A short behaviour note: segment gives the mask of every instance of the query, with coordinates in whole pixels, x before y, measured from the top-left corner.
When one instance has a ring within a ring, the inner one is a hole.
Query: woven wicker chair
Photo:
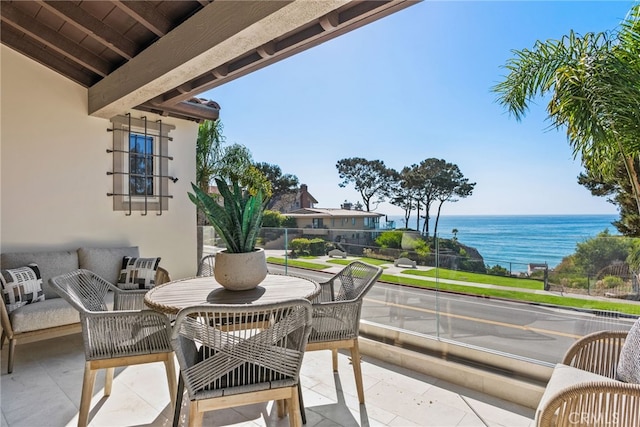
[[[364,297],[382,273],[382,268],[358,261],[353,261],[328,281],[320,284],[321,292],[312,302],[313,306],[313,325],[306,351],[324,350],[328,349],[332,350],[333,371],[338,371],[337,350],[341,348],[350,349],[358,395],[360,404],[364,403],[364,397],[358,340],[361,309]]]
[[[8,340],[9,344],[9,348],[7,360],[7,373],[12,374],[15,357],[15,350],[18,339],[27,336],[33,335],[40,331],[14,332],[11,319],[6,310],[4,304],[0,304],[0,322],[2,326],[2,332],[0,335],[0,350],[4,347],[4,343]],[[142,291],[134,290],[127,294],[121,296],[120,309],[133,309],[138,310],[146,308],[143,300],[146,290]],[[155,284],[161,284],[170,281],[169,272],[162,268],[158,268],[156,273]],[[54,328],[60,336],[69,332],[63,332],[69,330],[73,333],[77,333],[76,324],[72,324]]]
[[[640,426],[640,384],[634,384],[618,382],[584,382],[566,388],[557,394],[545,405],[539,417],[538,427],[566,427],[597,426],[608,427],[612,426],[629,427]]]
[[[563,358],[562,364],[570,366],[610,378],[616,379],[616,372],[621,350],[627,336],[627,331],[598,331],[585,336],[579,339],[568,349]]]
[[[179,312],[171,339],[180,367],[181,374],[179,392],[182,384],[186,385],[190,400],[189,413],[189,426],[202,425],[203,412],[273,400],[285,400],[288,405],[289,422],[291,426],[300,426],[300,408],[298,404],[299,373],[311,325],[311,303],[301,299],[266,305],[217,305],[213,304],[186,308]],[[283,406],[278,404],[278,415],[284,416]],[[179,414],[173,419],[176,426]]]
[[[121,304],[131,298],[131,291],[124,291],[109,283],[91,271],[79,269],[51,279],[52,288],[63,298],[79,311],[85,350],[85,367],[79,415],[78,426],[87,426],[89,411],[97,369],[106,369],[104,396],[110,396],[115,367],[162,361],[165,365],[171,398],[174,405],[176,390],[176,377],[173,352],[170,342],[171,327],[167,317],[151,310],[121,310]],[[108,291],[114,291],[114,310],[108,310],[104,297]]]
[[[210,254],[212,255],[207,255],[202,258],[200,262],[198,267],[197,276],[201,277],[210,276],[214,276],[214,270],[215,254]]]
[[[640,384],[629,384],[617,381],[606,382],[602,381],[584,381],[562,389],[545,403],[538,417],[538,426],[640,426]],[[563,357],[562,364],[615,380],[621,351],[628,335],[627,331],[598,331],[582,337],[572,344]]]

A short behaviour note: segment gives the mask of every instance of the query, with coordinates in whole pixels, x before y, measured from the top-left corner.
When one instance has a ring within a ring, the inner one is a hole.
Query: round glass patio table
[[[296,298],[303,298],[311,300],[320,293],[320,285],[314,280],[297,276],[274,274],[268,274],[261,284],[254,289],[243,291],[233,291],[227,290],[215,281],[214,276],[197,277],[173,281],[154,287],[145,294],[144,301],[149,308],[167,314],[175,315],[183,308],[196,305],[211,304],[255,304],[274,303]]]

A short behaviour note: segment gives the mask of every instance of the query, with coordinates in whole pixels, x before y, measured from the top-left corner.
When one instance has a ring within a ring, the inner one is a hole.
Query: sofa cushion
[[[621,350],[616,372],[616,378],[623,382],[632,383],[640,383],[640,317],[633,325],[628,334]]]
[[[45,297],[42,288],[42,279],[37,264],[33,263],[26,266],[12,269],[0,270],[0,284],[2,288],[2,296],[8,312],[9,313],[22,306],[33,303],[44,301]]]
[[[88,248],[84,247],[78,249],[79,267],[93,272],[107,281],[112,284],[116,284],[119,278],[122,266],[123,257],[139,257],[139,249],[136,245],[132,247],[106,248]]]
[[[20,267],[33,263],[37,264],[39,268],[42,280],[42,288],[46,299],[59,298],[58,294],[49,286],[49,280],[53,277],[64,274],[79,268],[78,255],[77,250],[71,251],[54,251],[32,252],[26,252],[4,253],[0,255],[0,269],[8,269]]]
[[[26,305],[17,309],[10,314],[13,329],[15,333],[19,333],[45,329],[79,322],[79,312],[65,300],[61,298],[47,299],[37,304],[32,304]],[[108,308],[113,309],[113,292],[108,292],[105,297]]]
[[[153,258],[138,258],[125,256],[122,260],[122,267],[119,279],[117,285],[120,289],[126,290],[139,289],[149,289],[155,286],[155,278],[161,257]]]

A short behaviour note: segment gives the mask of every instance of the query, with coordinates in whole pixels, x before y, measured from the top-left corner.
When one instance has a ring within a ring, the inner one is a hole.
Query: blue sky
[[[251,150],[254,160],[277,164],[284,172],[296,175],[318,201],[317,207],[337,207],[346,200],[357,202],[361,197],[352,187],[340,188],[335,162],[348,157],[379,159],[397,170],[431,157],[440,158],[457,165],[476,186],[472,196],[443,206],[442,215],[505,214],[559,214],[616,213],[616,208],[603,198],[595,198],[576,181],[582,169],[579,160],[574,160],[563,130],[549,130],[544,100],[538,100],[522,122],[518,122],[497,105],[491,87],[500,81],[505,72],[502,68],[514,49],[531,48],[536,40],[557,39],[572,29],[580,33],[615,29],[631,7],[632,1],[579,2],[426,1],[200,95],[220,102],[226,142],[243,144]],[[376,211],[390,215],[401,214],[401,209],[383,203]]]

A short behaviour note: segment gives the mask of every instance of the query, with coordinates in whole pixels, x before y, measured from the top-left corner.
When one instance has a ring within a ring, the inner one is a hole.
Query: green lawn
[[[506,289],[495,289],[455,284],[450,284],[441,282],[437,283],[432,280],[423,280],[418,278],[402,277],[386,274],[381,275],[379,280],[388,283],[414,286],[434,290],[439,290],[486,297],[492,297],[527,302],[594,310],[613,311],[635,315],[640,314],[640,306],[621,302],[584,299],[564,296],[537,294],[519,291],[515,288],[542,289],[544,285],[539,281],[456,271],[439,269],[439,278],[487,284],[492,284],[514,288],[513,290]],[[288,266],[319,270],[328,269],[330,265],[289,259]],[[427,271],[404,270],[403,273],[424,277],[435,277],[435,269]],[[268,257],[267,261],[276,264],[284,265],[285,258]],[[364,258],[359,259],[376,265],[385,264],[383,260]],[[349,260],[332,259],[327,262],[342,265],[349,264]]]
[[[480,296],[494,297],[506,299],[538,303],[595,310],[614,311],[636,315],[640,314],[640,306],[631,304],[616,302],[583,299],[563,296],[549,295],[542,295],[533,293],[494,289],[443,283],[438,284],[432,281],[421,280],[384,274],[378,280],[391,283],[415,286],[435,290],[449,291]]]
[[[330,266],[317,263],[308,262],[289,259],[287,263],[288,266],[295,267],[310,269],[319,270],[323,270],[331,267]],[[285,258],[267,257],[267,262],[281,265],[285,265]]]
[[[404,270],[402,273],[419,276],[436,278],[436,274],[441,279],[445,279],[503,286],[519,288],[542,290],[544,286],[542,281],[510,277],[467,272],[451,270],[439,268],[426,271],[410,270]]]

